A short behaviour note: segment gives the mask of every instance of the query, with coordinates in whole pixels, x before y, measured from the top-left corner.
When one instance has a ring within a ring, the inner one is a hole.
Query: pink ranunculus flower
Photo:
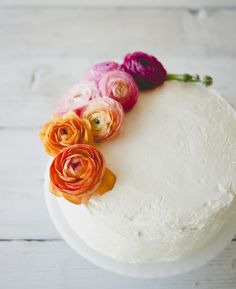
[[[70,88],[67,92],[62,99],[59,100],[59,101],[54,108],[54,113],[62,115],[68,112],[69,110],[78,109],[86,105],[88,101],[101,96],[97,86],[96,82],[83,79]]]
[[[93,65],[92,67],[85,77],[86,79],[94,81],[98,83],[102,77],[104,73],[115,70],[119,69],[120,65],[116,62],[112,61],[106,61],[108,62],[104,62]]]
[[[116,100],[117,101],[121,104],[125,112],[129,111],[136,103],[138,98],[139,92],[138,86],[136,84],[132,76],[127,73],[123,71],[117,70],[113,70],[115,71],[108,72],[104,74],[99,83],[99,89],[101,93],[102,96],[105,95]]]
[[[86,106],[79,110],[76,110],[76,112],[81,118],[86,119],[90,122],[91,128],[92,133],[94,137],[94,141],[97,142],[104,141],[112,138],[118,134],[121,128],[124,118],[124,112],[122,107],[120,103],[109,97],[104,96],[104,97],[97,98],[90,101],[88,103]]]

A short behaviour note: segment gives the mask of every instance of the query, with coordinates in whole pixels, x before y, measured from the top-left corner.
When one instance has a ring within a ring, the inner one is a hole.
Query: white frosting
[[[194,253],[215,237],[235,209],[236,177],[236,114],[230,105],[218,94],[214,91],[200,86],[173,81],[165,83],[161,88],[140,94],[138,104],[126,116],[124,128],[121,134],[116,138],[99,146],[107,161],[107,165],[117,176],[117,181],[114,189],[103,196],[96,197],[84,206],[76,206],[62,199],[58,199],[64,214],[68,222],[72,227],[87,244],[99,252],[115,259],[132,263],[167,261],[178,260]]]

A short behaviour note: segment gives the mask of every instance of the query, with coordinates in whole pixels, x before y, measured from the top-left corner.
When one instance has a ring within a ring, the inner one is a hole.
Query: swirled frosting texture
[[[109,165],[116,171],[119,180],[113,190],[104,196],[92,199],[87,205],[75,206],[62,200],[58,200],[68,222],[86,243],[99,252],[115,259],[132,263],[139,263],[178,260],[194,253],[215,237],[233,213],[236,203],[235,197],[236,191],[236,114],[232,107],[215,91],[196,85],[172,81],[165,83],[162,87],[140,95],[138,104],[127,116],[126,125],[122,134],[111,142],[105,143],[101,148],[109,161]]]

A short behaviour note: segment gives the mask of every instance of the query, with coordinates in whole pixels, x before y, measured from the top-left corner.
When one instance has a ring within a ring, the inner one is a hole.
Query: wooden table
[[[58,1],[2,0],[0,4],[0,74],[1,78],[0,93],[0,249],[0,288],[37,288],[41,289],[80,288],[127,289],[131,288],[142,289],[187,289],[194,288],[223,289],[236,288],[236,242],[232,241],[222,254],[205,266],[191,273],[174,278],[158,280],[140,280],[123,277],[102,270],[91,264],[78,255],[64,242],[56,231],[47,213],[43,193],[43,175],[47,158],[38,137],[39,128],[50,116],[54,102],[70,85],[74,83],[91,64],[98,60],[121,59],[127,52],[141,50],[151,53],[159,57],[170,72],[196,72],[213,75],[216,87],[235,108],[236,106],[236,1],[178,1],[150,0],[126,1],[104,0],[87,2],[83,0],[62,0]]]

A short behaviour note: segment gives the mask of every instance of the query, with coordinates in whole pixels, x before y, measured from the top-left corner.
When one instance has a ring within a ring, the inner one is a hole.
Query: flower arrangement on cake
[[[40,137],[48,154],[54,158],[50,167],[50,181],[49,188],[51,193],[58,197],[63,197],[70,202],[77,204],[81,204],[85,203],[96,194],[101,195],[111,190],[115,184],[117,178],[114,172],[107,168],[105,158],[97,147],[98,143],[109,141],[120,133],[125,116],[137,103],[140,91],[152,89],[162,85],[165,81],[174,80],[186,82],[198,82],[207,86],[212,84],[212,79],[209,75],[202,78],[198,75],[182,74],[173,74],[167,73],[165,68],[157,58],[142,52],[135,52],[125,56],[122,64],[112,61],[95,64],[84,76],[84,77],[68,90],[62,99],[56,104],[52,118],[40,129]]]

